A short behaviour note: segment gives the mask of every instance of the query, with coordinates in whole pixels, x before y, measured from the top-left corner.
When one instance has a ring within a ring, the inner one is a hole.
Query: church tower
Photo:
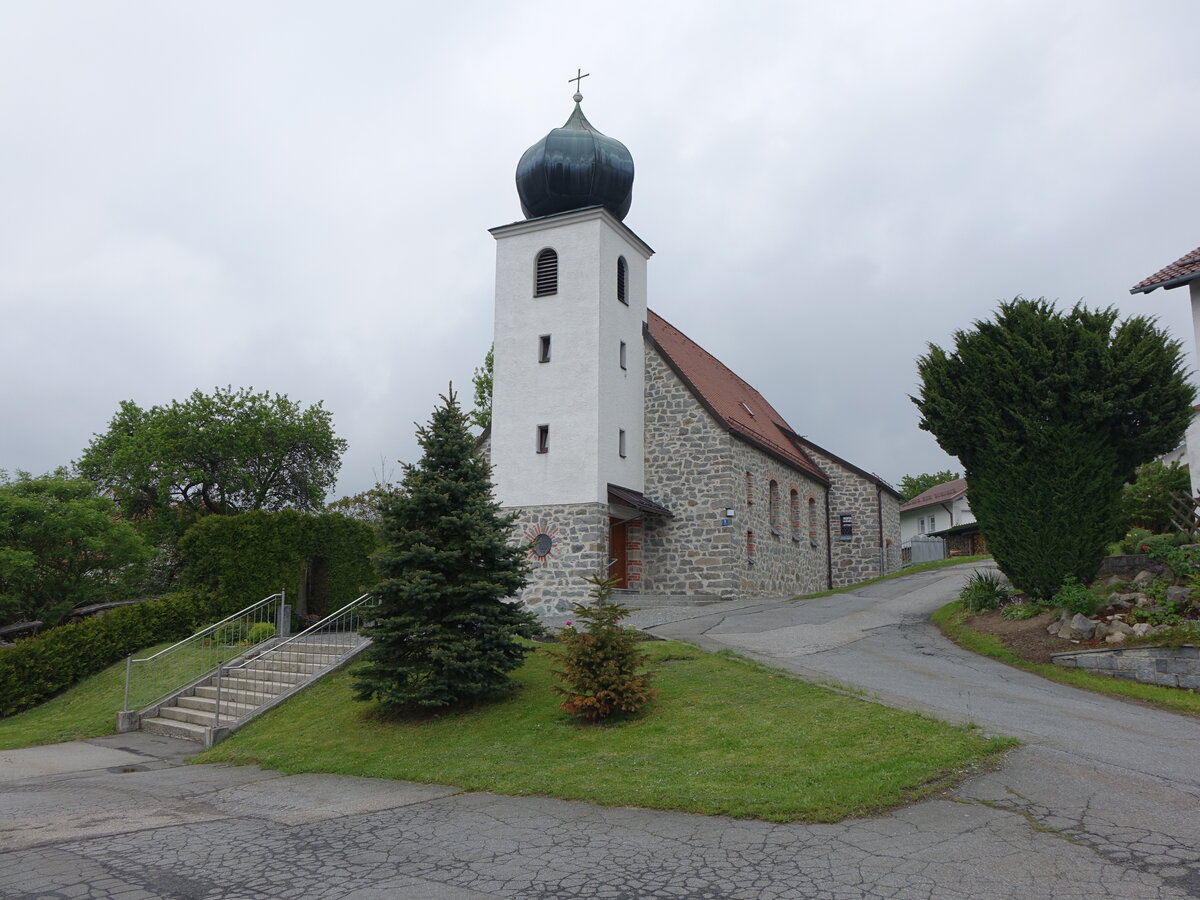
[[[517,167],[516,180],[524,220],[490,230],[497,243],[493,395],[490,453],[497,499],[504,508],[518,511],[522,540],[530,541],[534,570],[524,599],[532,604],[562,606],[587,594],[583,577],[606,567],[628,587],[637,587],[636,559],[631,567],[624,523],[638,518],[634,504],[644,491],[644,435],[645,369],[643,331],[647,316],[646,264],[653,251],[622,222],[632,203],[633,159],[623,144],[598,132],[584,116],[579,93],[568,121],[526,150]]]

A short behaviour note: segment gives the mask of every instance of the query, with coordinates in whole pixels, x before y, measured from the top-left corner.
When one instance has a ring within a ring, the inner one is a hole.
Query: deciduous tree
[[[954,480],[960,477],[958,473],[947,470],[937,472],[903,476],[900,480],[897,487],[901,495],[901,502],[908,502],[932,487]]]
[[[1015,587],[1040,598],[1050,598],[1068,575],[1087,581],[1095,575],[1107,544],[1121,534],[1120,493],[1139,465],[1177,446],[1190,419],[1194,392],[1185,375],[1180,346],[1150,320],[1139,316],[1118,323],[1115,309],[1092,311],[1079,304],[1063,314],[1042,298],[1033,302],[1019,297],[1001,305],[995,318],[955,333],[952,352],[934,345],[917,361],[922,386],[914,400],[922,415],[920,427],[931,432],[944,450],[960,460],[970,485],[971,506],[996,560]]]

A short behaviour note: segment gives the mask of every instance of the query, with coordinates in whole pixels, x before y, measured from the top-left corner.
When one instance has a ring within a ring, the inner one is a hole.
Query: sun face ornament
[[[527,529],[524,533],[529,542],[527,553],[528,557],[540,564],[546,564],[553,551],[554,543],[554,537],[557,532],[556,528],[547,529],[540,523],[533,526],[531,531]]]

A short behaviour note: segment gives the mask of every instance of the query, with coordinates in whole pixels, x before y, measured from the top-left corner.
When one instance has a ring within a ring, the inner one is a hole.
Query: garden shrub
[[[178,544],[183,564],[182,583],[244,600],[243,606],[284,589],[294,606],[308,567],[313,566],[309,579],[308,612],[330,612],[365,592],[377,580],[370,559],[377,546],[376,532],[369,524],[335,513],[312,515],[289,509],[276,512],[252,511],[233,516],[207,516],[192,525]]]
[[[1055,606],[1074,614],[1078,613],[1088,617],[1094,616],[1103,603],[1100,596],[1085,585],[1080,583],[1072,576],[1067,576],[1058,592],[1054,596],[1052,601]]]
[[[1008,620],[1020,621],[1029,619],[1035,617],[1044,611],[1044,607],[1036,603],[1030,602],[1016,602],[1005,605],[1001,610],[1002,617]]]
[[[622,628],[618,622],[632,610],[611,600],[616,586],[615,578],[598,574],[587,579],[594,587],[588,592],[595,602],[575,604],[572,611],[576,621],[559,630],[559,641],[564,649],[546,651],[561,667],[552,671],[562,685],[554,685],[555,692],[566,698],[559,707],[564,711],[595,723],[617,713],[635,714],[657,693],[649,687],[653,673],[641,671],[649,657],[639,647],[642,637],[635,631]]]
[[[205,592],[193,590],[177,592],[162,598],[122,607],[15,642],[13,646],[0,651],[0,718],[34,706],[61,692],[82,678],[95,673],[128,655],[157,642],[182,639],[205,625],[218,621],[240,607],[239,603]]]
[[[256,645],[270,639],[276,635],[276,627],[271,622],[257,622],[247,630],[245,639],[248,644],[252,645]]]
[[[965,610],[974,613],[995,609],[1008,597],[1005,581],[999,573],[989,570],[976,570],[969,578],[960,593],[960,600]]]

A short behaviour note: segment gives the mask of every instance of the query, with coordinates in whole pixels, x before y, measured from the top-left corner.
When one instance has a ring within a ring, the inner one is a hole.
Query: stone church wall
[[[548,613],[565,612],[575,603],[586,600],[591,586],[584,579],[597,573],[608,560],[608,505],[598,503],[532,506],[517,509],[518,517],[512,533],[513,543],[530,546],[540,533],[549,535],[552,542],[550,555],[540,559],[531,555],[532,569],[525,589],[520,596],[521,601],[536,611]]]
[[[839,461],[810,445],[805,449],[831,479],[828,536],[831,543],[832,578],[834,587],[840,587],[884,574],[891,569],[890,558],[895,555],[892,550],[899,546],[899,501],[894,495],[882,489],[872,480],[842,465]],[[852,524],[852,533],[848,538],[841,534],[842,516],[849,516]]]
[[[641,590],[648,594],[712,594],[730,598],[739,591],[738,565],[745,566],[734,538],[737,526],[722,527],[722,513],[732,497],[732,451],[729,435],[719,427],[652,347],[646,346],[646,400],[644,414],[645,454],[645,495],[674,512],[674,519],[646,516],[643,521]]]
[[[824,487],[728,433],[709,414],[652,347],[646,347],[646,496],[675,512],[674,519],[645,518],[642,546],[641,589],[648,594],[714,594],[724,597],[790,595],[826,588],[825,534],[821,528],[812,547],[807,530],[807,497],[813,496],[824,518]],[[789,502],[792,486],[802,498],[802,533],[794,540]],[[779,485],[778,535],[771,534],[769,488],[772,477]],[[721,525],[726,507],[735,509],[730,525]],[[751,471],[753,486],[748,492],[744,475]]]

